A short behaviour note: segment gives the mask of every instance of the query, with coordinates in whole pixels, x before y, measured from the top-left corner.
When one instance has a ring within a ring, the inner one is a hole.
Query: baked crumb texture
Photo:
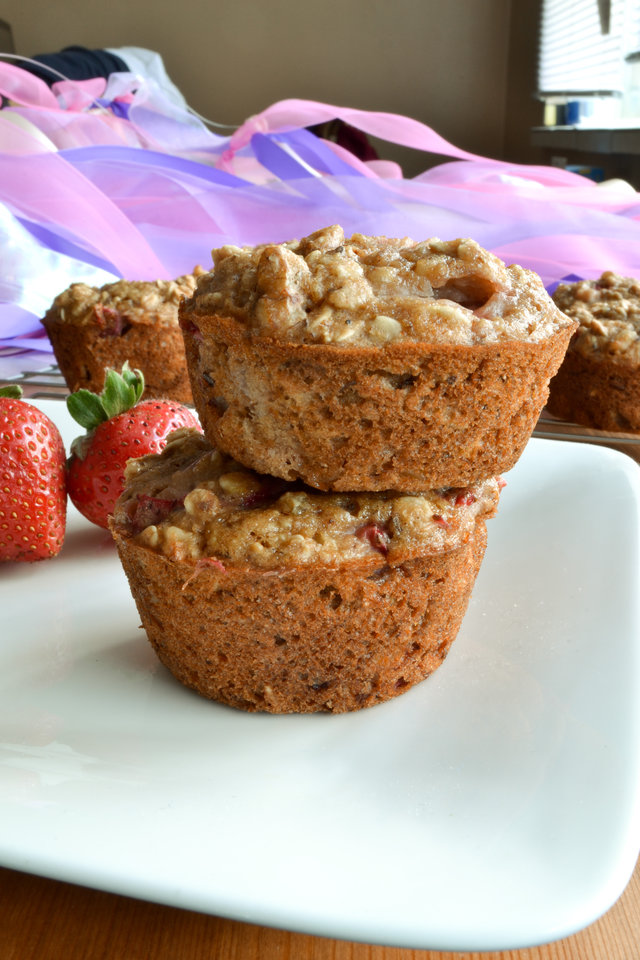
[[[193,294],[201,267],[192,273],[170,281],[151,282],[119,280],[99,288],[80,283],[73,284],[56,297],[42,321],[53,348],[56,359],[70,392],[84,387],[98,393],[103,388],[105,367],[120,369],[126,360],[144,372],[147,398],[168,398],[185,403],[193,403],[185,356],[184,345],[178,322],[178,305],[183,298]]]
[[[471,240],[416,242],[358,235],[347,239],[336,225],[297,242],[248,248],[226,247],[213,251],[214,269],[200,277],[194,295],[181,304],[180,313],[195,404],[206,434],[236,460],[258,471],[289,480],[300,479],[322,491],[426,490],[444,485],[463,485],[509,470],[519,458],[548,395],[548,382],[559,366],[576,323],[558,310],[535,274],[516,266],[508,267]]]
[[[560,285],[552,296],[558,307],[569,317],[578,322],[579,326],[571,341],[560,369],[551,382],[547,408],[550,413],[565,420],[611,432],[640,432],[640,281],[605,271],[599,279]]]
[[[111,529],[147,636],[161,660],[179,681],[206,697],[243,710],[278,713],[356,710],[389,700],[428,676],[443,660],[460,627],[486,546],[485,520],[497,510],[500,482],[494,478],[470,487],[432,491],[428,494],[329,494],[255,474],[214,449],[198,432],[176,430],[162,453],[129,462],[125,490],[116,507]]]

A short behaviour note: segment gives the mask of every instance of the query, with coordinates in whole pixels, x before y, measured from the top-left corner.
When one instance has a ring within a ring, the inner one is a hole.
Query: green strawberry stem
[[[0,388],[0,398],[19,399],[23,396],[23,389],[17,384],[10,384]]]
[[[90,433],[101,423],[127,411],[139,401],[144,391],[144,375],[139,369],[132,370],[126,361],[120,373],[111,368],[107,368],[103,390],[99,395],[86,389],[81,389],[70,395],[66,401],[68,410],[72,417]]]

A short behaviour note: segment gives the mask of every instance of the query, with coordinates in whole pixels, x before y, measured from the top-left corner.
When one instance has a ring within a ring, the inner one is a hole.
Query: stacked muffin
[[[178,307],[181,300],[193,294],[197,276],[204,272],[199,266],[192,273],[167,281],[136,281],[120,280],[97,287],[75,282],[56,297],[42,320],[61,372],[71,393],[83,387],[99,394],[103,386],[106,367],[120,369],[126,360],[145,373],[145,398],[169,398],[181,403],[191,403],[192,399],[182,337],[178,321]]]
[[[194,400],[205,434],[177,431],[161,454],[130,462],[125,491],[117,506],[112,529],[144,627],[161,660],[184,683],[208,697],[241,709],[277,712],[346,711],[385,701],[425,678],[442,662],[461,624],[485,549],[487,520],[497,509],[501,473],[515,464],[532,431],[575,324],[555,307],[538,277],[518,267],[508,267],[470,240],[422,242],[356,235],[347,240],[339,227],[330,227],[294,243],[214,250],[214,270],[200,278],[194,295],[180,305],[180,315]]]

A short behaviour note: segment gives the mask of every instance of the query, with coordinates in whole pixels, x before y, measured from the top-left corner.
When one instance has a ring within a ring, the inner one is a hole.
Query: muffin
[[[554,302],[569,317],[578,322],[579,326],[569,345],[566,355],[558,373],[551,382],[547,411],[555,416],[582,425],[613,432],[640,432],[640,281],[605,271],[599,279],[561,284],[553,295]]]
[[[557,309],[538,276],[518,266],[507,266],[470,239],[422,242],[355,235],[346,240],[342,228],[333,225],[296,242],[240,248],[229,245],[213,251],[214,269],[200,277],[194,295],[179,306],[195,405],[206,435],[221,449],[249,468],[289,480],[300,479],[322,491],[428,490],[442,486],[463,486],[510,469],[521,455],[546,400],[549,380],[558,369],[576,323]]]
[[[184,345],[178,322],[178,306],[181,300],[194,292],[197,276],[203,269],[196,268],[193,274],[179,277],[175,280],[150,282],[121,280],[96,288],[83,283],[74,283],[56,297],[42,321],[53,348],[56,359],[70,392],[83,388],[99,393],[103,387],[105,367],[120,369],[127,359],[133,367],[143,370],[146,383],[145,398],[169,398],[181,403],[192,403],[192,398],[184,351]]]
[[[323,493],[301,484],[255,474],[212,446],[197,430],[181,429],[171,434],[163,452],[128,462],[124,492],[117,503],[110,526],[146,633],[160,660],[179,681],[204,696],[241,710],[277,713],[344,712],[371,706],[396,696],[431,674],[442,662],[459,629],[486,546],[486,519],[496,511],[501,480],[493,478],[468,487],[430,491],[426,494],[372,493]]]

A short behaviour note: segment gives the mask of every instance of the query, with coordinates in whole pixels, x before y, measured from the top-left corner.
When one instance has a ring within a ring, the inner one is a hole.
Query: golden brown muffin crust
[[[380,350],[369,346],[338,347],[334,344],[285,343],[269,338],[250,336],[233,318],[200,316],[196,329],[187,321],[184,334],[194,402],[206,435],[238,461],[260,472],[292,480],[298,477],[320,490],[427,490],[446,485],[462,486],[512,469],[530,437],[548,395],[548,382],[561,364],[573,326],[559,329],[541,344],[521,340],[469,346],[446,344],[432,346],[410,341],[395,342]]]
[[[114,537],[145,631],[162,664],[182,683],[206,697],[243,710],[277,713],[342,712],[370,707],[402,694],[431,674],[442,663],[459,630],[485,550],[486,526],[480,518],[467,542],[458,549],[433,557],[416,558],[392,567],[376,556],[332,568],[316,563],[274,571],[256,571],[255,567],[223,569],[205,563],[195,578],[192,563],[171,560],[113,529]]]

